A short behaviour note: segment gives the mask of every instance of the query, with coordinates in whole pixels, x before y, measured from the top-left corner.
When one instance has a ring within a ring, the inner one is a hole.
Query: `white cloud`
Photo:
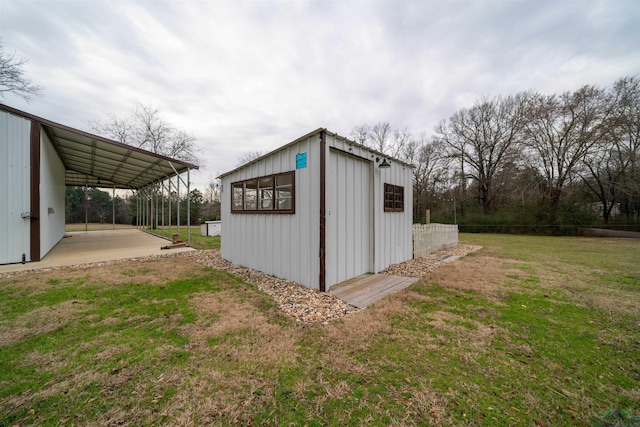
[[[274,149],[322,125],[346,136],[354,125],[385,120],[416,133],[431,132],[436,124],[460,108],[469,106],[482,95],[506,95],[531,88],[549,93],[572,90],[584,84],[608,85],[621,76],[640,73],[639,37],[640,11],[634,0],[549,2],[500,0],[316,2],[294,1],[132,1],[128,0],[60,1],[0,0],[0,30],[5,46],[31,59],[27,71],[34,81],[47,87],[44,96],[27,105],[15,97],[4,100],[12,106],[73,126],[85,128],[88,120],[128,110],[133,99],[158,107],[167,121],[198,136],[206,170],[196,174],[196,184],[203,187],[208,176],[231,169],[242,152]]]

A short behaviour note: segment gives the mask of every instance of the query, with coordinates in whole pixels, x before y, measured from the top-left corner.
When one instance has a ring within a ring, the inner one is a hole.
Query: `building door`
[[[25,254],[25,261],[31,261],[30,227],[31,185],[31,154],[30,149],[31,121],[4,112],[0,112],[0,264],[19,263]]]
[[[333,285],[352,278],[372,271],[373,250],[372,235],[373,216],[371,203],[372,197],[372,180],[371,161],[334,149],[330,149],[327,167],[326,210],[326,281],[327,289]]]

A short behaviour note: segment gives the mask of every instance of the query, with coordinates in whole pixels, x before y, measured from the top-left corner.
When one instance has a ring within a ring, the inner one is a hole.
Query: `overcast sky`
[[[209,178],[232,169],[245,151],[270,151],[322,126],[347,137],[354,125],[387,121],[395,128],[407,128],[415,134],[432,133],[435,125],[461,108],[469,107],[481,96],[507,95],[531,89],[546,93],[561,93],[588,84],[609,86],[620,77],[640,74],[640,0],[575,0],[305,1],[258,1],[0,0],[0,35],[5,48],[30,60],[25,70],[34,83],[46,87],[43,95],[27,103],[9,94],[0,102],[66,125],[87,130],[89,120],[105,119],[107,113],[121,114],[131,109],[133,99],[159,108],[164,120],[197,136],[203,169],[192,178],[202,190]]]

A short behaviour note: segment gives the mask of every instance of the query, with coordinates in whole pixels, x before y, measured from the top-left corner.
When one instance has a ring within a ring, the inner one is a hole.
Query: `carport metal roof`
[[[138,189],[183,173],[191,169],[198,169],[197,165],[192,164],[121,143],[41,118],[5,105],[0,103],[0,110],[40,123],[41,127],[50,140],[64,165],[66,171],[65,184],[69,186],[112,187],[123,189]]]

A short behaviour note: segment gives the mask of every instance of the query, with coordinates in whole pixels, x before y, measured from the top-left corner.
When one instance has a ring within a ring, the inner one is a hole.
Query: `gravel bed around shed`
[[[204,250],[191,253],[199,263],[218,270],[226,271],[238,277],[255,286],[260,290],[267,293],[273,297],[282,312],[300,322],[319,323],[326,324],[331,321],[342,317],[359,309],[328,293],[323,293],[294,282],[281,279],[253,269],[237,265],[221,258],[219,249]]]
[[[197,261],[209,267],[230,272],[272,296],[281,310],[287,315],[301,322],[305,322],[326,324],[360,309],[328,293],[324,293],[306,287],[295,282],[285,280],[245,267],[233,264],[221,258],[219,250],[205,250],[189,254],[196,257]],[[480,246],[466,245],[458,245],[457,247],[441,250],[424,257],[390,266],[381,273],[409,277],[421,278],[438,267],[446,263],[453,257],[458,258],[481,248]]]
[[[175,254],[110,261],[40,269],[36,268],[24,271],[0,274],[0,279],[31,273],[37,271],[47,271],[74,268],[87,268],[141,261],[166,257],[192,257],[197,262],[208,267],[228,272],[255,286],[260,290],[272,296],[281,311],[286,315],[300,322],[325,324],[349,314],[361,310],[327,292],[323,293],[294,282],[281,279],[253,269],[237,265],[221,258],[220,249],[211,249]],[[381,273],[407,277],[414,277],[421,278],[440,266],[448,262],[480,249],[480,246],[466,245],[458,245],[457,247],[441,250],[424,257],[389,266]]]
[[[387,274],[405,277],[410,277],[421,278],[441,266],[458,258],[465,256],[469,253],[474,252],[482,248],[482,246],[460,244],[455,247],[440,250],[423,257],[406,261],[406,262],[391,265],[381,272]]]

